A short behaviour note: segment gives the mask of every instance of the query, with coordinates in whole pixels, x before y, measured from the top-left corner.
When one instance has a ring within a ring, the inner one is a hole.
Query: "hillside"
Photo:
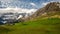
[[[29,16],[29,19],[28,17],[26,22],[22,22],[16,23],[16,24],[12,26],[8,25],[7,27],[7,25],[3,26],[0,26],[0,34],[60,34],[60,18],[58,18],[60,15],[60,10],[59,6],[56,5],[59,4],[60,4],[59,2],[53,2],[46,5],[46,6],[36,11],[36,13],[35,13],[31,16]],[[47,17],[51,17],[52,18],[45,18]],[[56,18],[55,15],[58,15]],[[22,21],[25,20],[24,18]],[[52,17],[52,16],[53,16],[54,17]],[[35,19],[32,19],[33,18]],[[30,19],[32,20],[29,20]]]
[[[35,19],[30,21],[24,22],[25,23],[21,22],[16,24],[17,25],[11,26],[0,26],[0,34],[60,34],[60,19],[59,18],[55,18],[45,19],[37,18],[35,21]]]
[[[37,17],[41,16],[39,17],[43,16],[47,16],[48,17],[49,16],[60,15],[60,3],[58,2],[53,2],[49,3],[44,7],[37,10],[31,17],[32,18]]]

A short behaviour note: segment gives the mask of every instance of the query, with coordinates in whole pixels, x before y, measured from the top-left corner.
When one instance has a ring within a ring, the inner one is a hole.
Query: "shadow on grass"
[[[2,26],[0,26],[0,34],[7,34],[9,32],[14,31],[14,29],[7,26],[8,27]]]

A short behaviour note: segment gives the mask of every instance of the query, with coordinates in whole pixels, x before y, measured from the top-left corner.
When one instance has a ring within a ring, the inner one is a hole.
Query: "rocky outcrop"
[[[31,16],[26,19],[27,20],[31,20],[29,19],[35,18],[39,16],[46,15],[50,16],[51,15],[57,15],[55,14],[60,15],[60,3],[58,2],[50,2],[52,3],[48,3],[45,7],[39,9]]]

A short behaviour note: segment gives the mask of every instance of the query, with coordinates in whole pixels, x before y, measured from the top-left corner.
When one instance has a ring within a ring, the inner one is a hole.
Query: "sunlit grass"
[[[2,26],[4,27],[0,26],[0,34],[60,34],[60,19],[58,18],[50,18],[48,19],[38,19],[30,21],[29,21],[22,23],[23,22],[19,23],[16,23],[16,25],[10,26]]]

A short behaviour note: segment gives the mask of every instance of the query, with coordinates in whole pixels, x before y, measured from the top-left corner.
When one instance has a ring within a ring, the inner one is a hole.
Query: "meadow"
[[[39,18],[25,22],[21,23],[23,22],[17,23],[15,25],[11,26],[3,25],[5,26],[0,26],[0,34],[60,34],[60,18],[50,18],[42,19]]]

